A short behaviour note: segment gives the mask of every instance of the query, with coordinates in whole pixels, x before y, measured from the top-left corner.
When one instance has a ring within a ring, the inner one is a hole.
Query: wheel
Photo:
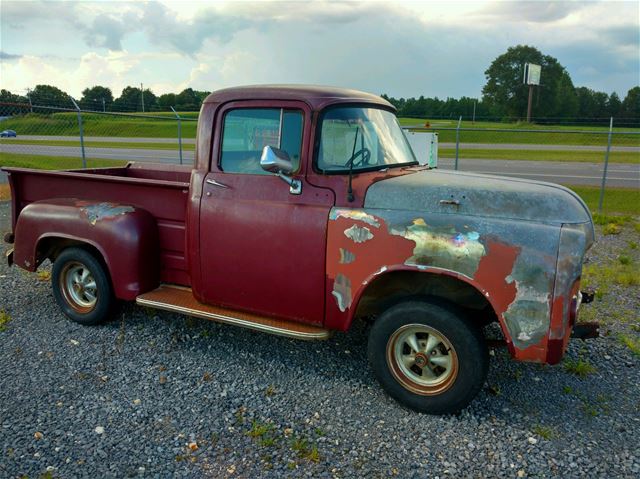
[[[480,328],[474,325],[452,305],[435,299],[406,301],[388,308],[374,323],[369,336],[368,355],[371,366],[377,378],[389,395],[411,409],[430,414],[449,414],[458,412],[469,404],[484,384],[487,375],[489,355]]]
[[[111,283],[104,267],[93,255],[84,249],[72,247],[64,250],[55,260],[52,270],[52,286],[55,299],[65,315],[74,321],[84,325],[95,325],[108,319],[115,303]]]

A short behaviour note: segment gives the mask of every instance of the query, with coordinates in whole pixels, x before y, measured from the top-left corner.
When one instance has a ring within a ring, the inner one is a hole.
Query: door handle
[[[227,185],[220,183],[215,180],[211,179],[207,179],[206,182],[206,183],[217,187],[224,188],[229,188]]]

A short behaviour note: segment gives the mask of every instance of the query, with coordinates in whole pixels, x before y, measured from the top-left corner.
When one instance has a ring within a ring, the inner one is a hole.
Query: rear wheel
[[[480,329],[471,323],[454,306],[435,300],[429,301],[406,301],[389,308],[375,321],[370,334],[368,348],[369,360],[376,376],[388,393],[404,405],[418,411],[433,414],[455,413],[467,406],[478,393],[485,381],[488,368],[488,352]]]
[[[82,248],[67,248],[56,258],[52,270],[52,281],[53,293],[56,301],[66,316],[82,325],[92,325],[100,323],[108,319],[115,302],[110,281],[104,266],[90,253]]]

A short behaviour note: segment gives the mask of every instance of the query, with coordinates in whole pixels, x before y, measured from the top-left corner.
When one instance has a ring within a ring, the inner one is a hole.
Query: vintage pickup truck
[[[53,294],[62,311],[71,319],[87,326],[106,320],[119,300],[307,340],[329,338],[331,330],[346,331],[356,318],[372,320],[367,354],[373,371],[389,394],[410,408],[434,414],[451,413],[466,407],[485,383],[489,355],[482,328],[490,322],[498,322],[510,354],[518,360],[555,364],[562,360],[582,298],[579,288],[583,257],[595,238],[590,210],[572,191],[557,185],[526,180],[430,169],[419,165],[395,117],[393,106],[380,97],[352,90],[301,86],[261,86],[224,89],[208,95],[200,111],[194,167],[133,163],[125,167],[67,171],[40,171],[7,167],[12,194],[12,230],[4,239],[13,245],[7,261],[32,272],[47,258],[53,262],[52,279]]]

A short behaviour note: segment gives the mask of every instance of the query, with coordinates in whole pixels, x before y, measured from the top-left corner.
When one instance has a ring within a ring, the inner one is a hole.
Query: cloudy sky
[[[243,84],[270,83],[307,83],[343,86],[396,96],[479,96],[485,80],[484,72],[493,59],[511,46],[528,43],[557,58],[568,70],[576,86],[585,86],[609,93],[616,90],[623,99],[628,89],[640,83],[639,2],[588,1],[412,2],[210,2],[161,1],[135,2],[105,1],[84,2],[0,0],[0,87],[21,94],[38,83],[53,84],[77,97],[85,87],[99,84],[111,87],[116,97],[125,86],[143,83],[157,94],[180,91],[188,86],[202,91]]]

